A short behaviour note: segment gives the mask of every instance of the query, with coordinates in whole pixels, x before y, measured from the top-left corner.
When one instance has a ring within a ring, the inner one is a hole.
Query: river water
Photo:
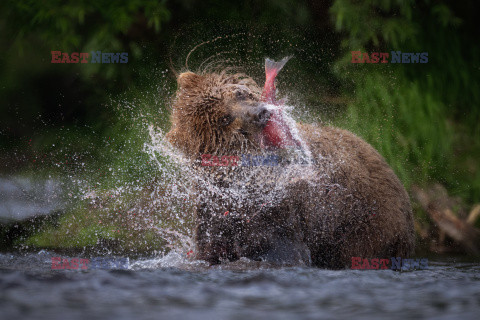
[[[390,270],[344,270],[336,271],[311,268],[277,268],[257,262],[243,261],[212,267],[197,261],[189,261],[173,253],[158,259],[130,259],[127,270],[90,269],[86,270],[52,270],[51,258],[60,255],[43,250],[35,253],[0,253],[0,319],[24,319],[33,317],[37,319],[157,319],[324,319],[478,319],[480,312],[480,264],[476,261],[464,261],[450,257],[429,258],[428,269],[405,272],[397,272]]]

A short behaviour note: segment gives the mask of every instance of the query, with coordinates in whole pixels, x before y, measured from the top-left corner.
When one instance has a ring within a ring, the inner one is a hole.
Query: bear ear
[[[196,86],[197,86],[201,79],[201,76],[198,75],[192,72],[184,72],[179,75],[177,79],[177,82],[180,88],[190,88]]]

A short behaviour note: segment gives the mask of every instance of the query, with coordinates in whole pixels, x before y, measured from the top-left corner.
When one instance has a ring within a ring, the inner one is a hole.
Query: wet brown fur
[[[239,208],[239,204],[212,193],[203,193],[199,201],[196,217],[196,231],[197,257],[213,263],[241,258],[284,260],[288,263],[314,265],[319,267],[336,268],[350,267],[352,257],[376,258],[407,257],[414,249],[413,217],[408,195],[397,177],[379,153],[367,143],[350,132],[333,127],[298,124],[299,131],[315,159],[311,174],[290,178],[275,206],[259,209],[255,201],[261,184],[246,190],[251,198],[253,205],[246,204]],[[257,132],[247,124],[245,118],[237,117],[227,126],[221,125],[222,119],[237,108],[258,104],[260,90],[253,80],[243,75],[223,73],[202,75],[186,72],[177,77],[179,86],[171,117],[172,127],[166,138],[190,159],[198,160],[202,154],[236,154],[258,151],[259,147],[253,138]],[[227,189],[230,185],[221,179],[228,175],[231,181],[237,173],[223,170],[219,185]],[[243,91],[242,104],[238,104],[233,96],[239,85]],[[208,174],[221,168],[201,167]],[[226,211],[237,213],[226,217],[220,213]],[[256,177],[257,181],[262,178],[261,174]]]

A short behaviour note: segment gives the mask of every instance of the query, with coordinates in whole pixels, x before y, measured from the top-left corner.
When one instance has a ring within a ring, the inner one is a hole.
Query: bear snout
[[[255,124],[260,127],[264,127],[267,123],[271,115],[271,112],[266,108],[262,105],[261,105],[252,109],[247,112],[247,116],[251,122]]]

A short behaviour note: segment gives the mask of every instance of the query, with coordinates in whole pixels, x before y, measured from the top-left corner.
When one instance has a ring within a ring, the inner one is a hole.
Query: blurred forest
[[[480,227],[480,221],[471,215],[480,201],[480,29],[475,21],[476,1],[415,0],[267,0],[263,1],[243,0],[131,0],[123,2],[99,0],[54,0],[46,1],[24,0],[3,0],[0,7],[0,175],[35,172],[81,174],[85,163],[94,162],[96,179],[103,179],[105,187],[115,185],[106,168],[113,166],[124,167],[122,179],[134,181],[153,173],[141,151],[147,134],[130,122],[141,113],[149,115],[151,121],[167,127],[168,105],[156,101],[156,83],[163,82],[162,90],[171,94],[176,86],[170,67],[183,72],[186,55],[196,44],[219,37],[232,38],[224,46],[236,51],[233,58],[248,60],[258,68],[256,79],[262,84],[263,58],[294,54],[283,75],[289,81],[279,79],[280,90],[293,84],[298,100],[310,109],[305,121],[324,122],[351,130],[372,144],[387,160],[411,194],[415,205],[419,238],[432,236],[428,213],[433,204],[442,202],[460,220]],[[51,64],[51,51],[74,52],[89,52],[98,50],[109,52],[128,52],[129,59],[127,64]],[[351,64],[351,51],[374,52],[429,52],[427,64]],[[191,63],[198,66],[202,59],[219,53],[219,48],[206,43],[201,57],[192,54]],[[139,110],[119,109],[115,101],[135,101],[141,98],[143,103]]]

